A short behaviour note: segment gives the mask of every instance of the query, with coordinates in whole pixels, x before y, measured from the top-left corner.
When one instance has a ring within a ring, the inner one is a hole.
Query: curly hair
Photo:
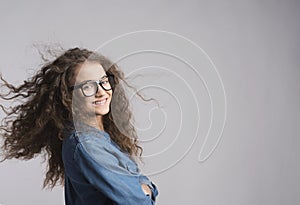
[[[43,153],[47,158],[47,170],[44,182],[44,187],[52,188],[59,183],[63,185],[64,179],[64,167],[61,154],[62,148],[63,133],[66,129],[70,129],[73,122],[72,111],[72,93],[69,89],[69,83],[71,79],[75,77],[75,70],[86,61],[99,62],[107,73],[114,75],[114,81],[112,101],[118,102],[114,107],[114,114],[110,109],[109,113],[103,116],[103,122],[104,130],[110,135],[112,140],[120,147],[122,151],[129,153],[133,157],[142,155],[142,149],[137,142],[137,135],[134,126],[130,123],[132,119],[132,113],[129,108],[129,102],[124,90],[120,82],[123,81],[127,86],[123,72],[119,69],[117,65],[105,57],[95,52],[79,48],[73,48],[66,51],[53,61],[49,61],[32,77],[19,86],[15,86],[9,83],[1,76],[2,83],[1,87],[8,89],[8,93],[0,93],[1,98],[8,101],[17,101],[24,102],[6,109],[2,104],[0,106],[6,115],[3,119],[0,128],[0,134],[3,139],[3,160],[15,158],[28,160],[33,158],[38,154]],[[126,129],[126,132],[121,131]]]

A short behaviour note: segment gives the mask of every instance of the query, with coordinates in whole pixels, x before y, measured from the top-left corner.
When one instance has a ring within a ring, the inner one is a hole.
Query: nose
[[[107,92],[99,85],[101,84],[97,84],[98,87],[97,88],[96,96],[101,96],[105,94]]]

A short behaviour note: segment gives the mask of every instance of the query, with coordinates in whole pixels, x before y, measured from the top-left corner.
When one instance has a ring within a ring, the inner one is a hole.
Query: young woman
[[[132,114],[129,108],[129,103],[122,86],[122,82],[126,83],[123,74],[116,65],[103,56],[85,49],[74,48],[67,51],[52,62],[48,63],[30,79],[17,87],[10,84],[1,77],[2,85],[8,89],[8,93],[1,93],[0,97],[5,100],[21,100],[23,103],[10,108],[5,108],[1,105],[6,115],[0,128],[3,139],[4,160],[13,158],[24,159],[31,159],[37,154],[45,152],[48,158],[48,166],[44,186],[54,187],[58,183],[65,183],[65,201],[67,205],[108,205],[112,204],[131,205],[154,204],[158,192],[155,185],[145,176],[141,174],[135,159],[141,155],[142,149],[137,143],[137,136],[134,128],[131,123]]]

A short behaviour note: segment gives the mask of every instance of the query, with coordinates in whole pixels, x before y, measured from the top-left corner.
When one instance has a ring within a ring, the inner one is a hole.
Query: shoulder
[[[98,163],[99,164],[106,165],[109,163],[118,163],[118,162],[122,156],[120,155],[123,155],[117,146],[115,146],[110,138],[109,134],[103,131],[97,130],[91,130],[88,132],[78,132],[77,135],[78,142],[77,146],[76,155],[86,158],[88,158]]]
[[[94,129],[96,130],[78,131],[76,131],[75,135],[77,139],[78,143],[80,143],[84,145],[91,145],[89,144],[99,143],[104,144],[111,143],[111,140],[109,134],[104,131],[98,130]]]
[[[92,129],[86,130],[75,130],[75,129],[66,133],[63,142],[63,146],[74,147],[74,148],[79,146],[77,145],[83,145],[84,147],[88,147],[96,144],[99,145],[111,144],[111,140],[109,134],[104,131],[94,129],[93,131]]]
[[[72,152],[74,160],[80,158],[84,158],[87,160],[104,161],[109,159],[113,157],[113,153],[118,152],[118,148],[114,146],[110,137],[107,132],[96,129],[91,129],[89,126],[88,129],[75,130],[69,134],[69,135],[64,141],[64,146],[67,150]]]
[[[99,130],[95,129],[88,129],[90,130],[78,131],[78,130],[71,133],[65,140],[63,146],[65,147],[63,155],[69,156],[69,158],[72,158],[73,163],[79,164],[83,163],[86,164],[90,164],[87,166],[100,167],[113,171],[117,173],[126,173],[131,172],[131,174],[138,174],[139,170],[136,164],[128,155],[128,154],[121,151],[110,138],[109,134],[104,131]]]
[[[98,130],[93,130],[79,131],[75,129],[65,133],[65,137],[62,144],[62,154],[63,158],[70,160],[76,158],[76,153],[79,152],[83,152],[87,154],[94,155],[95,149],[96,149],[98,153],[106,147],[111,143],[110,136],[106,132]]]

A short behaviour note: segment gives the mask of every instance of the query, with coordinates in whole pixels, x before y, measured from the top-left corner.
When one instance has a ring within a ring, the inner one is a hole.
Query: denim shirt
[[[82,131],[75,131],[68,132],[63,142],[62,151],[62,155],[65,172],[65,199],[66,205],[150,205],[154,205],[156,197],[158,193],[156,186],[145,176],[141,174],[137,165],[130,157],[127,153],[122,152],[119,148],[110,138],[109,133],[90,127]],[[147,184],[150,188],[152,192],[152,197],[145,195],[140,184]]]

